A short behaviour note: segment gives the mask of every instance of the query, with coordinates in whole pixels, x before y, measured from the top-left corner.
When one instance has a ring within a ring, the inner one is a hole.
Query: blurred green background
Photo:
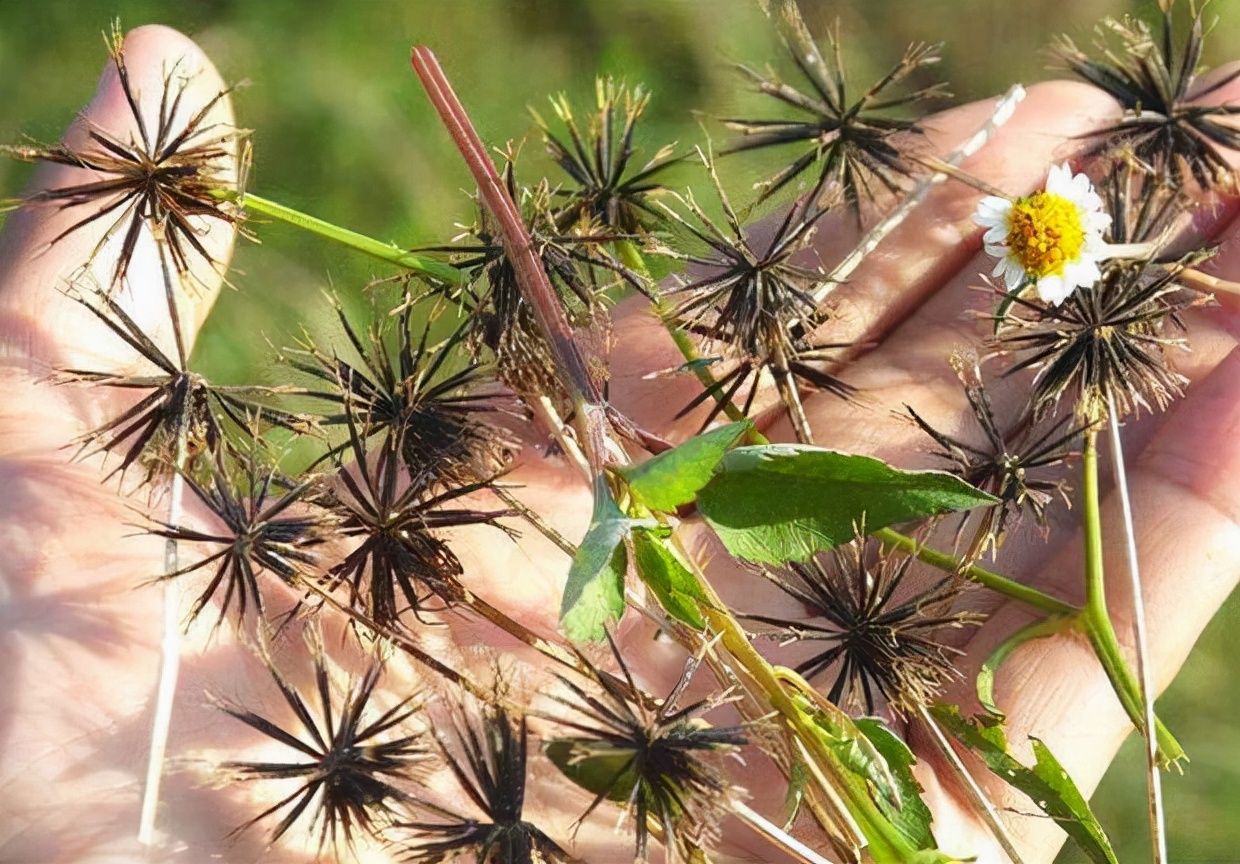
[[[595,73],[611,73],[649,86],[655,93],[644,135],[648,153],[665,140],[696,141],[703,134],[693,111],[718,116],[755,103],[756,98],[730,71],[729,62],[783,62],[770,29],[752,0],[485,0],[326,3],[307,0],[119,0],[100,2],[0,0],[0,140],[53,139],[92,92],[105,55],[99,33],[116,17],[127,27],[159,21],[196,37],[230,81],[249,81],[234,97],[240,125],[254,129],[255,159],[251,189],[368,234],[409,245],[445,239],[473,215],[464,191],[469,179],[408,70],[409,47],[415,40],[435,47],[484,137],[496,144],[530,135],[527,105],[544,108],[547,94],[562,90],[587,101]],[[1111,0],[838,0],[831,3],[802,0],[807,16],[818,33],[837,14],[842,19],[853,80],[863,85],[897,57],[907,41],[949,39],[941,71],[961,101],[992,94],[1012,82],[1046,78],[1044,46],[1057,31],[1085,40],[1098,17],[1154,6]],[[1240,696],[1231,688],[1240,605],[1234,599],[1214,622],[1174,687],[1159,706],[1194,759],[1185,777],[1167,781],[1171,852],[1175,862],[1240,862]],[[280,225],[254,225],[263,245],[243,242],[234,261],[238,292],[225,292],[200,339],[195,366],[219,381],[245,381],[267,365],[268,348],[252,335],[256,324],[274,344],[287,344],[303,323],[315,332],[328,327],[319,291],[331,285],[347,295],[384,270],[372,262]],[[1140,747],[1131,739],[1094,800],[1124,862],[1148,860]],[[1240,52],[1240,3],[1224,0],[1211,6],[1221,17],[1206,60],[1218,62]],[[0,161],[0,193],[15,193],[25,181],[28,167]],[[526,140],[527,172],[546,167],[537,137]],[[1059,860],[1083,860],[1070,845]]]

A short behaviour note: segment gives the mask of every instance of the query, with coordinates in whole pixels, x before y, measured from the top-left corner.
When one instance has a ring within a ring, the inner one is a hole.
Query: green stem
[[[326,221],[271,200],[248,192],[241,196],[230,191],[219,193],[222,199],[237,201],[246,211],[269,217],[349,247],[378,259],[410,271],[416,272],[451,286],[463,285],[466,277],[460,270],[443,261],[409,252],[391,243],[381,241]]]
[[[982,664],[977,675],[975,685],[979,703],[988,712],[1001,720],[1005,717],[994,701],[995,676],[998,669],[1017,648],[1032,640],[1051,637],[1076,626],[1078,616],[1051,615],[1018,630],[1004,640]]]
[[[612,242],[617,254],[626,267],[650,280],[650,289],[653,311],[668,333],[688,366],[704,388],[712,392],[715,399],[729,420],[737,422],[745,419],[745,415],[720,389],[716,389],[717,382],[707,365],[701,362],[702,357],[690,334],[675,324],[672,308],[662,297],[650,276],[650,272],[640,251],[631,239],[621,239]],[[770,443],[758,430],[752,429],[747,436],[750,443],[756,445]]]
[[[707,618],[712,632],[718,633],[724,646],[783,719],[819,765],[831,769],[836,782],[834,792],[846,800],[850,815],[855,819],[865,838],[870,857],[876,862],[905,862],[913,859],[915,852],[891,827],[890,822],[867,795],[859,794],[853,785],[841,780],[838,758],[823,741],[817,730],[812,727],[812,721],[791,697],[775,670],[757,650],[742,627],[705,577],[695,565],[689,568],[704,599],[700,604],[703,615]],[[679,549],[685,561],[693,562],[693,558]],[[678,537],[672,540],[679,546]]]
[[[1075,615],[1081,611],[1078,607],[1054,597],[1031,586],[1023,584],[949,554],[925,547],[915,539],[889,528],[873,531],[873,536],[886,546],[897,548],[936,568],[949,573],[959,574],[996,592],[1052,615]]]
[[[1125,661],[1107,608],[1104,573],[1096,429],[1090,429],[1086,434],[1083,456],[1083,527],[1085,538],[1085,560],[1086,604],[1079,622],[1107,675],[1124,709],[1137,729],[1145,729],[1138,683]],[[1165,767],[1173,765],[1185,756],[1183,749],[1165,726],[1156,718],[1155,727],[1161,765]]]

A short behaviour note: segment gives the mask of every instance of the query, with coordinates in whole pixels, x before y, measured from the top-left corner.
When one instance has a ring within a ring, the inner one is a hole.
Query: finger
[[[1235,587],[1240,571],[1240,432],[1240,350],[1235,350],[1171,414],[1140,457],[1129,465],[1129,476],[1144,584],[1143,594],[1150,633],[1150,661],[1156,686],[1160,691],[1170,683],[1206,624]],[[1029,734],[1044,740],[1087,796],[1093,791],[1132,726],[1086,642],[1075,633],[1028,643],[1011,656],[998,673],[997,703],[1008,716],[1008,739],[1023,750]],[[1121,642],[1131,645],[1132,603],[1127,581],[1118,502],[1112,494],[1103,505],[1109,609]],[[1031,861],[1050,861],[1064,835],[1046,819],[1018,818],[1012,823]],[[970,650],[973,664],[964,671],[968,681],[1001,636],[1032,620],[1026,611],[1009,605],[993,617]],[[1083,566],[1079,545],[1062,552],[1048,565],[1049,572],[1065,574],[1060,581],[1079,578]],[[999,806],[1022,807],[1010,790],[998,782],[989,784]],[[968,692],[948,693],[947,699],[969,701]]]
[[[980,345],[991,333],[985,318],[993,309],[993,293],[978,289],[981,274],[989,270],[994,261],[979,251],[947,285],[925,300],[919,309],[884,340],[881,350],[856,361],[842,375],[863,394],[856,405],[821,396],[809,399],[806,412],[821,444],[848,451],[869,453],[907,467],[945,467],[929,453],[931,442],[922,431],[904,418],[904,405],[911,405],[936,428],[955,437],[973,438],[981,446],[980,433],[948,359],[955,350]],[[1185,314],[1190,351],[1170,350],[1169,360],[1191,383],[1208,375],[1235,346],[1240,314],[1234,306],[1220,306]],[[1185,231],[1191,242],[1218,241],[1224,251],[1217,271],[1227,279],[1240,275],[1240,256],[1234,252],[1240,230],[1234,206],[1202,208]],[[1035,579],[1053,550],[1037,525],[1028,520],[1013,531],[1004,546],[1004,573],[1018,579]],[[1027,405],[1029,378],[1002,379],[995,370],[991,376],[990,392],[1001,423],[1016,416]],[[1131,424],[1124,431],[1131,453],[1136,454],[1162,422],[1156,415]],[[1079,515],[1064,508],[1053,508],[1049,527],[1052,534],[1074,530]],[[1222,103],[1240,96],[1240,84],[1232,84],[1209,97]],[[775,438],[792,434],[787,419],[781,419],[769,432]],[[1227,155],[1240,166],[1240,153]]]
[[[98,212],[114,199],[103,198],[64,208],[54,203],[29,203],[10,216],[0,240],[0,260],[7,262],[0,275],[0,354],[12,365],[44,373],[49,366],[68,366],[103,371],[133,366],[133,350],[111,336],[96,318],[63,293],[72,283],[109,287],[130,218],[123,207],[55,239],[76,223]],[[128,33],[122,49],[138,110],[148,130],[156,130],[165,93],[185,89],[171,122],[176,132],[225,88],[220,76],[199,48],[188,38],[164,26],[145,26]],[[127,281],[116,296],[119,303],[161,347],[175,357],[160,258],[148,224],[141,232]],[[64,136],[64,145],[77,151],[100,148],[89,136],[95,130],[124,142],[140,142],[139,127],[114,62],[108,61],[94,97]],[[177,293],[186,345],[191,344],[220,287],[220,271],[196,254],[190,254],[191,285]],[[28,194],[107,179],[106,175],[75,166],[44,164],[36,172]],[[206,250],[221,269],[231,255],[236,230],[224,221],[202,217],[190,217]],[[234,123],[230,99],[224,98],[213,106],[200,128],[230,129]],[[91,262],[85,279],[80,271],[84,262]],[[103,239],[116,226],[112,239]]]
[[[815,335],[823,342],[864,344],[879,341],[965,265],[980,246],[980,232],[970,219],[982,192],[959,183],[949,182],[939,185],[831,297],[829,322]],[[1014,194],[1022,194],[1044,180],[1046,165],[1079,147],[1076,137],[1114,119],[1118,110],[1113,101],[1092,87],[1066,82],[1036,84],[992,141],[962,165],[963,169]],[[612,353],[612,401],[644,427],[673,437],[691,434],[700,424],[707,408],[679,420],[675,416],[702,388],[690,374],[657,374],[678,368],[684,360],[642,298],[632,298],[618,308],[615,326],[617,351]],[[986,100],[947,111],[925,121],[927,150],[942,156],[961,144],[991,117],[996,100]],[[840,215],[826,218],[817,232],[817,253],[827,271],[854,247],[859,237],[851,216]]]

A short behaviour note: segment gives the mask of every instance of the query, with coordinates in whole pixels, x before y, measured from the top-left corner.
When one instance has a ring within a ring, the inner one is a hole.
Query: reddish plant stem
[[[585,432],[583,445],[588,459],[596,470],[606,461],[606,416],[601,395],[592,378],[559,299],[542,266],[527,228],[465,110],[432,51],[427,46],[414,46],[410,63],[478,185],[480,197],[499,225],[501,242],[512,265],[519,285],[552,349],[559,374],[582,420]]]

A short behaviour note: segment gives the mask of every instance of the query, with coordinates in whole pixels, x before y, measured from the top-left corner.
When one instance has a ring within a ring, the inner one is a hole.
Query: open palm
[[[99,390],[50,386],[41,379],[54,367],[134,369],[136,358],[60,290],[90,256],[103,228],[82,230],[48,247],[74,216],[33,206],[11,216],[0,240],[0,570],[5,627],[0,646],[6,685],[0,703],[5,745],[0,758],[0,861],[136,861],[136,829],[160,642],[161,592],[139,585],[161,571],[163,541],[130,529],[142,500],[101,484],[98,460],[70,461],[67,443],[125,407],[119,396]],[[865,396],[856,404],[814,395],[806,407],[818,444],[882,458],[902,467],[928,466],[921,432],[896,416],[906,402],[941,428],[967,430],[967,405],[946,359],[954,348],[976,342],[984,325],[968,314],[993,302],[978,285],[980,235],[970,220],[979,193],[950,182],[939,187],[835,295],[829,339],[870,345],[840,373]],[[1193,350],[1174,359],[1192,383],[1187,397],[1166,413],[1125,429],[1159,686],[1166,686],[1240,573],[1240,310],[1223,305],[1188,315]],[[261,827],[229,839],[228,833],[274,801],[262,784],[223,786],[212,777],[213,764],[259,752],[263,739],[210,707],[205,694],[274,707],[273,683],[255,654],[227,631],[196,626],[186,642],[161,819],[169,861],[300,861],[314,857],[293,839],[268,853]],[[1015,742],[1034,734],[1046,741],[1086,792],[1093,789],[1131,726],[1085,641],[1067,634],[1025,645],[1003,668],[997,693]],[[1035,86],[1012,120],[965,168],[1011,194],[1033,189],[1075,147],[1071,139],[1114,118],[1119,110],[1106,96],[1084,85],[1053,83]],[[453,538],[471,588],[538,632],[553,634],[568,559],[551,543],[528,529],[517,542],[481,526]],[[674,419],[700,386],[690,377],[652,374],[679,366],[681,357],[639,298],[617,308],[610,398],[645,428],[677,440],[696,431],[695,418]],[[1073,512],[1054,510],[1050,544],[1028,525],[1010,536],[1002,557],[1004,574],[1072,600],[1080,594],[1081,550]],[[164,71],[179,60],[191,73],[186,111],[214,96],[221,83],[200,49],[172,30],[150,26],[130,33],[124,51],[148,113],[154,113]],[[570,538],[582,536],[590,511],[590,492],[570,466],[530,445],[509,479],[522,485],[517,496]],[[911,730],[941,847],[985,861],[1004,860],[950,776]],[[539,663],[482,624],[455,619],[426,635],[428,648],[454,666],[486,666],[478,642],[531,661],[510,672],[519,686],[539,687]],[[527,816],[561,839],[590,798],[567,785],[547,762],[534,761]],[[153,249],[139,249],[120,303],[159,340],[171,340]],[[962,644],[964,679],[946,697],[967,703],[976,667],[1029,613],[978,594],[992,616]],[[625,648],[656,693],[680,671],[679,651],[636,622],[622,631]],[[767,611],[791,603],[748,574],[718,563],[707,570],[723,597],[742,611]],[[67,136],[81,138],[90,124],[126,137],[131,119],[114,73],[108,70],[94,99]],[[935,150],[950,150],[989,117],[989,102],[941,113],[926,123]],[[1048,819],[1011,815],[1010,824],[1029,862],[1051,861],[1063,835]],[[612,835],[608,817],[592,820],[577,834],[576,852],[586,861],[627,861],[629,839]],[[1215,265],[1223,277],[1240,278],[1240,257],[1230,243],[1232,210],[1221,206],[1196,228],[1224,243]],[[763,758],[754,753],[745,780],[759,812],[779,813],[782,787]],[[826,266],[850,249],[857,235],[844,224],[820,230],[820,253]],[[771,850],[739,828],[728,832],[726,850],[741,860],[770,860]],[[398,660],[387,671],[382,687],[399,695],[418,685],[421,669]],[[683,527],[689,546],[706,560],[727,561],[706,530],[690,522]],[[210,311],[214,291],[184,301],[192,333]],[[1110,601],[1118,632],[1126,634],[1130,600],[1118,586]],[[81,168],[41,168],[35,186],[60,186]],[[227,260],[234,237],[218,227],[205,239],[218,259]],[[773,411],[763,431],[774,440],[792,440],[792,429]],[[288,634],[274,649],[304,666],[297,640]],[[999,392],[996,409],[1014,411],[1023,394]],[[995,800],[1022,810],[1000,783],[990,785]],[[1119,544],[1106,551],[1112,572],[1123,572]],[[381,862],[395,853],[375,847],[363,854]],[[1103,519],[1118,525],[1114,501],[1106,501]],[[1224,102],[1236,94],[1234,83],[1210,98]],[[221,102],[217,119],[230,123],[228,102]]]

